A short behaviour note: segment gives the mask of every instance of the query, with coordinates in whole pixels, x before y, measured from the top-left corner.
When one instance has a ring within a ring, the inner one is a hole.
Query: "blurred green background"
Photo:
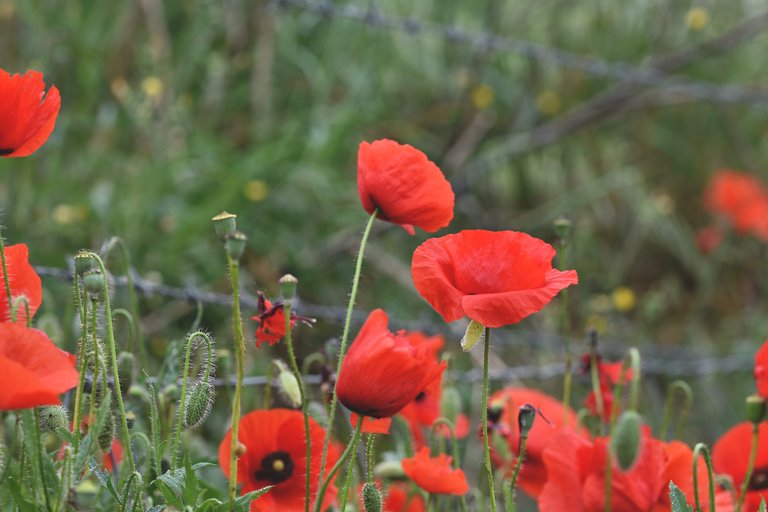
[[[0,66],[14,73],[36,68],[61,90],[62,106],[54,136],[32,158],[0,160],[0,209],[9,243],[27,242],[34,264],[62,267],[79,248],[97,248],[113,234],[124,239],[138,273],[165,284],[228,292],[222,248],[209,220],[223,208],[238,214],[239,228],[248,235],[246,291],[277,294],[277,278],[287,271],[300,277],[300,298],[310,304],[344,307],[365,217],[356,190],[356,152],[359,141],[387,137],[422,148],[444,171],[457,193],[456,218],[441,235],[466,228],[517,229],[556,243],[552,222],[563,214],[574,222],[565,268],[577,268],[582,282],[570,292],[575,350],[582,351],[587,327],[598,328],[612,356],[637,343],[646,356],[683,361],[738,356],[726,370],[715,365],[696,378],[699,408],[691,437],[711,438],[741,417],[741,397],[752,389],[748,360],[768,333],[766,245],[753,239],[731,235],[715,253],[704,256],[696,246],[696,231],[716,220],[703,207],[702,194],[713,171],[725,167],[749,171],[766,180],[768,92],[765,87],[768,20],[757,2],[595,1],[439,1],[273,2],[241,0],[124,1],[0,0]],[[367,253],[359,307],[386,307],[396,325],[421,325],[447,335],[452,348],[463,327],[450,330],[412,288],[409,255],[428,235],[409,236],[402,230],[378,223]],[[561,361],[558,300],[555,306],[496,337],[497,367]],[[142,300],[147,336],[158,347],[187,330],[196,308],[157,297]],[[341,330],[336,322],[321,321],[314,331],[300,330],[300,352],[307,353]],[[202,322],[228,344],[227,308],[209,306]],[[649,410],[658,415],[667,376],[648,378]],[[69,294],[50,277],[47,313],[70,303]],[[543,386],[557,394],[560,379],[550,379]],[[250,353],[258,370],[262,353]],[[457,368],[473,365],[461,357]]]

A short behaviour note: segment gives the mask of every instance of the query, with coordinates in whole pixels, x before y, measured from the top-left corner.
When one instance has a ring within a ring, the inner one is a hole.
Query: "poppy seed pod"
[[[611,450],[614,454],[618,465],[621,470],[626,472],[632,468],[637,460],[641,447],[641,436],[642,418],[636,411],[626,411],[621,414],[616,424],[614,432],[611,439]]]
[[[85,273],[91,271],[93,267],[94,261],[90,255],[88,251],[80,250],[74,257],[74,263],[75,271],[77,275],[82,277]]]
[[[764,398],[755,394],[747,397],[746,402],[746,415],[748,421],[754,424],[760,424],[764,419],[766,411],[766,402]]]
[[[237,215],[225,211],[223,211],[212,218],[215,232],[220,238],[225,239],[230,234],[236,231],[236,221]]]
[[[225,238],[225,249],[228,255],[233,261],[238,262],[242,256],[246,247],[247,239],[246,235],[238,231],[233,231],[235,232],[228,233]]]
[[[96,269],[93,269],[83,274],[82,278],[84,287],[88,293],[92,295],[95,298],[100,298],[103,296],[104,286],[103,276],[100,270]]]
[[[298,282],[298,279],[294,276],[290,274],[285,274],[287,275],[282,276],[279,281],[281,292],[284,302],[288,303],[292,300],[295,294]]]
[[[365,512],[381,512],[382,508],[382,498],[379,489],[373,484],[369,483],[365,483],[362,491],[363,503]]]

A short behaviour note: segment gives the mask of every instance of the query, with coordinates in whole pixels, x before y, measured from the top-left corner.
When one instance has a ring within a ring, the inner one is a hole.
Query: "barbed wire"
[[[754,365],[753,355],[749,353],[738,353],[725,356],[698,354],[692,357],[688,348],[669,348],[652,345],[653,358],[643,353],[643,373],[647,375],[682,378],[686,377],[697,378],[723,374],[751,373]],[[181,301],[228,307],[232,304],[231,295],[201,290],[193,286],[177,287],[157,283],[145,278],[132,269],[131,275],[135,291],[145,296],[160,296]],[[564,363],[541,363],[489,369],[489,378],[496,381],[545,380],[565,375]],[[338,323],[344,320],[346,308],[308,303],[297,297],[294,301],[294,309],[304,315]],[[536,344],[545,337],[548,346],[560,348],[564,342],[560,337],[548,335],[544,336],[538,331],[516,332],[516,337],[507,339],[504,344],[510,346]],[[39,275],[72,282],[74,270],[45,266],[34,266]],[[479,382],[483,377],[479,368],[462,372],[454,372],[454,378],[463,382]],[[437,332],[446,328],[439,329],[434,324],[422,321],[403,323],[402,327],[429,332]],[[600,341],[604,353],[619,358],[623,352],[623,344],[607,341]],[[243,308],[256,310],[258,306],[258,296],[241,291],[240,301]],[[266,384],[265,377],[246,377],[244,385],[255,386]],[[358,309],[353,311],[354,322],[362,323],[370,312]],[[112,281],[116,286],[127,287],[128,279],[124,276],[114,276]],[[319,383],[318,376],[308,375],[307,383]],[[226,379],[217,379],[216,384],[220,386],[233,383]],[[461,327],[452,326],[459,337]],[[650,345],[641,346],[642,351]]]
[[[338,5],[331,0],[272,0],[274,5],[282,10],[295,9],[313,13],[329,19],[344,19],[364,24],[374,29],[395,31],[410,37],[422,36],[437,37],[449,43],[462,45],[477,51],[492,53],[515,53],[521,56],[565,68],[578,70],[592,75],[616,79],[628,83],[635,83],[656,87],[674,86],[674,94],[709,101],[727,103],[746,103],[763,109],[767,106],[768,90],[731,84],[720,85],[708,82],[691,80],[650,67],[639,66],[618,61],[609,61],[600,58],[585,56],[522,39],[515,39],[484,31],[470,31],[455,25],[443,25],[422,20],[412,16],[403,17],[386,14],[380,11],[374,2],[365,7],[350,4]],[[752,19],[757,22],[768,17],[768,13],[762,13]]]

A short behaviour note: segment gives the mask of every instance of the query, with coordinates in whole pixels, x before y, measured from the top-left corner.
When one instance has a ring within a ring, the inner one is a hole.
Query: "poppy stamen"
[[[761,467],[759,468],[755,468],[749,482],[748,486],[748,490],[753,491],[763,490],[768,489],[768,467]]]
[[[261,460],[261,468],[255,472],[256,479],[269,481],[273,484],[278,484],[290,478],[293,472],[294,464],[288,452],[278,451],[269,454]]]

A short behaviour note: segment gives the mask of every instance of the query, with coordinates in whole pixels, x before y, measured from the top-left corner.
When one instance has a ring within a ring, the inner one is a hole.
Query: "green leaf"
[[[765,497],[761,498],[761,502],[758,512],[768,512]]]
[[[168,503],[174,505],[180,509],[184,509],[183,498],[185,483],[184,473],[177,470],[174,475],[171,475],[170,471],[168,471],[157,478],[154,482],[156,482],[160,490]]]
[[[239,512],[247,512],[252,501],[258,498],[275,486],[267,486],[258,490],[249,492],[235,499],[235,510]],[[220,504],[215,510],[215,512],[225,512],[229,510],[229,502]]]
[[[688,503],[686,499],[685,494],[673,483],[675,482],[670,481],[669,488],[669,494],[671,505],[672,512],[693,512],[692,507]]]
[[[107,488],[110,494],[116,501],[119,506],[122,503],[117,491],[112,480],[111,475],[108,471],[102,470],[97,461],[92,457],[89,462],[89,468],[96,476],[101,485]]]

